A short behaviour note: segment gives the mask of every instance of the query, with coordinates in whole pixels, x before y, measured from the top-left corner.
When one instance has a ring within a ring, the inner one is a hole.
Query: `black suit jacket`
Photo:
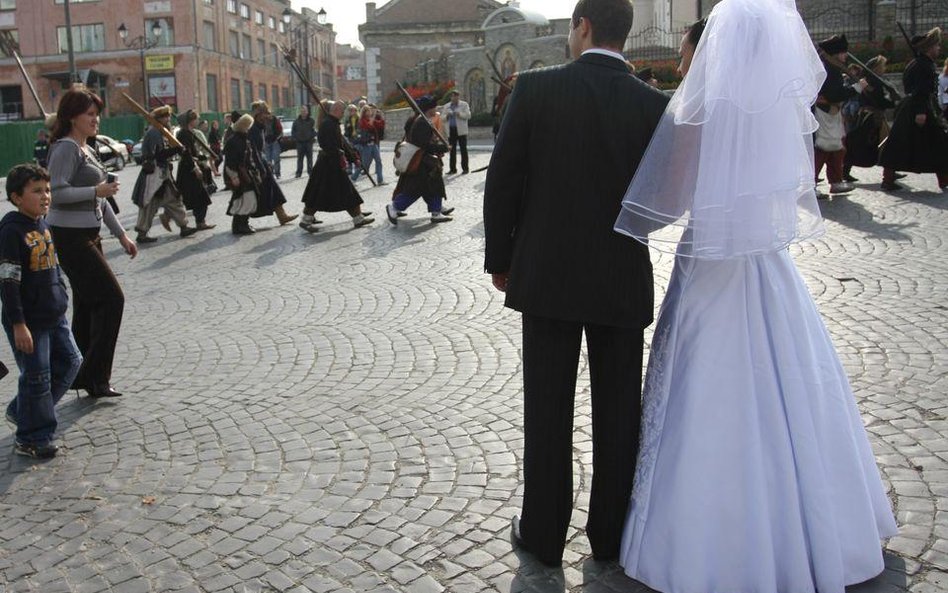
[[[624,61],[600,54],[587,54],[570,64],[522,73],[517,80],[496,143],[487,175],[484,206],[487,273],[510,272],[505,305],[519,311],[546,317],[620,327],[643,327],[652,322],[654,293],[651,264],[646,246],[613,230],[624,195],[669,100],[667,96],[629,74]]]

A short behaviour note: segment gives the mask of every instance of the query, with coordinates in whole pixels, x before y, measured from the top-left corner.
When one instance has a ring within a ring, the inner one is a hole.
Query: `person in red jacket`
[[[383,184],[382,162],[380,152],[380,141],[384,135],[385,121],[380,110],[373,105],[366,104],[362,109],[358,124],[360,141],[359,145],[361,160],[367,170],[373,161],[375,165],[375,173],[378,186]]]

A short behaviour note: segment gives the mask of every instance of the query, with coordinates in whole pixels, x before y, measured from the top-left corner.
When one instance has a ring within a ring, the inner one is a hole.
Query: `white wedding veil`
[[[711,12],[688,73],[671,100],[626,193],[615,229],[662,251],[677,251],[680,255],[718,259],[780,250],[792,242],[822,234],[823,222],[816,199],[812,135],[818,126],[810,110],[826,75],[793,0],[723,0]]]

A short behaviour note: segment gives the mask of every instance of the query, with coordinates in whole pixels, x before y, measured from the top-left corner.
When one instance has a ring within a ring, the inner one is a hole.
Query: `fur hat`
[[[818,43],[818,47],[828,54],[833,55],[841,53],[848,52],[848,42],[844,33],[843,35],[835,35]]]
[[[243,114],[233,125],[233,129],[235,132],[246,133],[250,129],[254,122],[254,118],[249,114]]]
[[[879,67],[884,68],[888,61],[886,57],[882,55],[878,55],[867,61],[866,65],[870,70],[874,70]]]
[[[924,35],[918,35],[912,38],[911,43],[916,50],[923,52],[935,46],[940,45],[941,41],[941,28],[935,27]]]
[[[185,112],[178,115],[178,122],[180,126],[185,126],[192,121],[198,119],[198,115],[193,109],[189,109]]]
[[[251,110],[254,115],[262,113],[270,113],[270,108],[266,101],[260,100],[254,101],[251,105]]]
[[[156,108],[152,110],[150,115],[155,118],[169,117],[172,113],[172,107],[165,105]]]
[[[434,98],[430,95],[424,95],[417,100],[417,104],[422,112],[426,112],[435,107],[437,107],[437,104]]]

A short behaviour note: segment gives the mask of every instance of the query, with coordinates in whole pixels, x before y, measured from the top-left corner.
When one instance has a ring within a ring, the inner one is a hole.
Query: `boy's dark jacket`
[[[48,328],[56,326],[67,310],[68,298],[49,228],[44,218],[34,220],[19,212],[9,212],[0,221],[0,299],[2,303],[2,322],[8,326],[25,321],[29,328]]]

